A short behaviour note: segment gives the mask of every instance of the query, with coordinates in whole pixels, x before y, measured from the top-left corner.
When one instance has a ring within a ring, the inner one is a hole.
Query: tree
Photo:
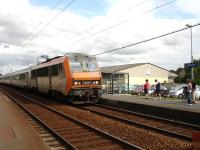
[[[179,68],[176,70],[176,74],[178,75],[174,80],[175,83],[185,83],[186,79],[191,79],[191,68]],[[194,80],[199,86],[200,84],[200,59],[198,60],[194,60],[193,62],[198,64],[198,67],[196,67],[193,69],[194,73]]]

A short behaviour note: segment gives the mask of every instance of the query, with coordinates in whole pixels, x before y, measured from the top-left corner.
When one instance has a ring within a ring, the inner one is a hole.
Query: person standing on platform
[[[161,99],[161,93],[160,95],[161,86],[160,81],[159,83],[157,79],[155,79],[155,96],[159,96],[160,101]]]
[[[192,84],[190,79],[188,79],[186,80],[187,86],[187,100],[189,101],[187,101],[189,106],[193,105],[192,104]]]
[[[144,80],[147,82],[144,84],[144,92],[146,97],[146,99],[149,94],[150,84],[148,83],[148,79]]]
[[[196,84],[194,80],[193,79],[191,83],[192,85],[192,103],[196,104],[195,98]]]

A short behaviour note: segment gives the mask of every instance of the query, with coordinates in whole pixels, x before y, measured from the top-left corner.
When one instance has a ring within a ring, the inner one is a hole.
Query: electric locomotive
[[[2,76],[2,83],[11,85],[18,86],[30,89],[35,92],[39,92],[47,94],[69,101],[73,103],[96,103],[101,95],[101,81],[102,77],[98,65],[96,58],[94,57],[78,53],[71,53],[64,56],[49,59],[42,63],[35,65],[23,70],[15,72]]]

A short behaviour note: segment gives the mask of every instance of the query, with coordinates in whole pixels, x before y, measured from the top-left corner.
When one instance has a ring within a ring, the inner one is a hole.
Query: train
[[[51,96],[57,97],[66,101],[77,104],[90,103],[97,103],[101,95],[101,84],[102,76],[98,64],[96,57],[83,54],[79,53],[69,53],[62,56],[55,57],[51,59],[48,59],[45,61],[29,67],[25,69],[10,73],[0,76],[0,83],[3,84],[14,86],[30,90],[33,92],[37,92],[50,95]]]

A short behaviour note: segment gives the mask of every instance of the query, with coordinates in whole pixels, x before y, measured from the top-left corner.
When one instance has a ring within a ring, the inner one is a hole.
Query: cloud
[[[1,17],[0,20],[0,24],[1,28],[0,33],[0,43],[4,43],[16,45],[21,45],[23,40],[24,40],[27,35],[26,27],[22,24],[18,22],[13,18],[12,17],[4,18]],[[10,21],[13,19],[14,19],[14,21]]]
[[[52,11],[48,6],[35,6],[31,4],[29,0],[1,0],[0,10],[0,67],[15,66],[15,70],[19,69],[37,62],[38,57],[42,55],[48,55],[52,57],[70,52],[75,52],[86,53],[92,55],[96,54],[142,41],[166,33],[185,27],[185,24],[193,24],[198,23],[199,9],[199,0],[186,1],[186,0],[178,1],[172,5],[168,5],[167,10],[171,10],[174,12],[168,14],[164,8],[161,8],[157,11],[146,13],[156,7],[156,5],[162,4],[167,1],[163,1],[157,4],[151,0],[137,0],[133,1],[127,0],[104,0],[108,5],[106,14],[98,14],[87,17],[79,11],[71,9],[65,11],[51,23],[47,27],[46,24],[61,10],[56,10]],[[190,61],[190,34],[188,30],[178,33],[148,42],[110,53],[103,54],[97,57],[101,66],[110,65],[149,62],[168,69],[174,69],[179,67],[186,62]],[[200,57],[199,46],[200,28],[193,28],[193,51],[195,59]],[[30,32],[36,37],[31,40]],[[157,15],[165,11],[161,18]],[[184,14],[188,17],[176,17]],[[81,11],[88,12],[82,8]],[[11,69],[4,69],[5,72]],[[40,27],[35,29],[38,25]],[[41,32],[37,35],[40,30]]]

